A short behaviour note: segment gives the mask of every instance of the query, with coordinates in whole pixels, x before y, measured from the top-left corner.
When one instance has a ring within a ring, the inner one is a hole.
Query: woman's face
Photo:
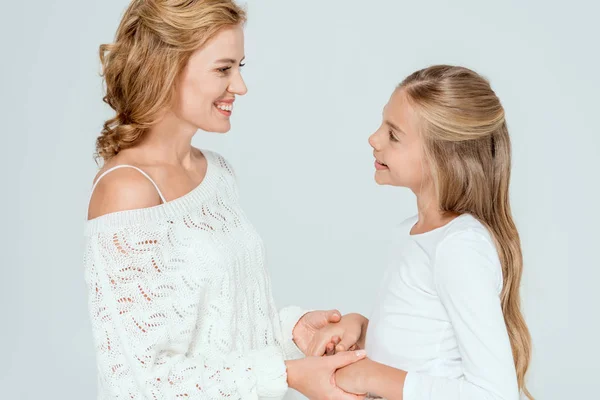
[[[233,105],[236,95],[245,95],[247,89],[240,71],[244,57],[244,37],[242,25],[238,25],[223,29],[201,48],[195,51],[190,58],[177,83],[173,112],[182,120],[204,131],[224,133],[231,129],[230,119],[233,111]]]

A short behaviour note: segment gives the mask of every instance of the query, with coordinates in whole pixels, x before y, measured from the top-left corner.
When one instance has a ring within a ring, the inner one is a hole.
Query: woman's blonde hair
[[[106,122],[96,142],[96,156],[106,161],[116,155],[119,151],[136,145],[142,138],[147,130],[157,122],[163,112],[171,103],[175,81],[187,63],[192,53],[211,39],[223,28],[244,23],[246,19],[245,11],[232,0],[133,0],[123,15],[113,43],[100,45],[100,57],[106,93],[103,99],[117,114]]]
[[[519,387],[528,398],[533,399],[525,384],[525,377],[531,357],[531,338],[521,310],[519,293],[523,264],[519,235],[512,217],[509,201],[509,185],[511,169],[511,145],[503,107],[488,81],[473,71],[462,67],[439,65],[418,71],[410,75],[399,85],[420,118],[425,153],[441,211],[461,214],[468,213],[474,216],[488,228],[494,239],[502,267],[503,287],[501,294],[501,304],[511,344]]]

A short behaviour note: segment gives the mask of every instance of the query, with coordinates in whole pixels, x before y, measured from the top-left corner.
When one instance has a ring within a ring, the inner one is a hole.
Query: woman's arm
[[[202,353],[189,351],[191,336],[197,324],[198,300],[204,296],[202,283],[178,265],[176,269],[162,251],[161,244],[169,240],[169,229],[155,228],[145,230],[123,229],[100,233],[88,238],[88,253],[96,261],[88,263],[87,278],[90,308],[100,380],[108,393],[137,393],[149,398],[168,399],[179,397],[191,399],[221,398],[226,395],[233,398],[262,397],[282,398],[287,389],[283,350],[274,344],[258,349],[223,353],[218,350],[208,349]]]

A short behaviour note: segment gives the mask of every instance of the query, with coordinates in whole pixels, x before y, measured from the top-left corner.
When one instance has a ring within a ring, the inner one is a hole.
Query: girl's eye
[[[392,130],[390,130],[388,131],[390,140],[394,142],[398,142],[398,140],[396,136],[394,134]]]

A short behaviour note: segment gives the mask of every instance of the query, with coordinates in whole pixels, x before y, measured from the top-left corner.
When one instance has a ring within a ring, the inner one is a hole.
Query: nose
[[[233,94],[240,95],[245,95],[247,92],[247,88],[239,69],[237,69],[237,73],[233,74],[231,80],[229,84],[228,91]]]
[[[368,140],[369,143],[371,147],[375,150],[380,150],[380,144],[378,138],[377,132],[373,132],[375,133],[371,134]]]

